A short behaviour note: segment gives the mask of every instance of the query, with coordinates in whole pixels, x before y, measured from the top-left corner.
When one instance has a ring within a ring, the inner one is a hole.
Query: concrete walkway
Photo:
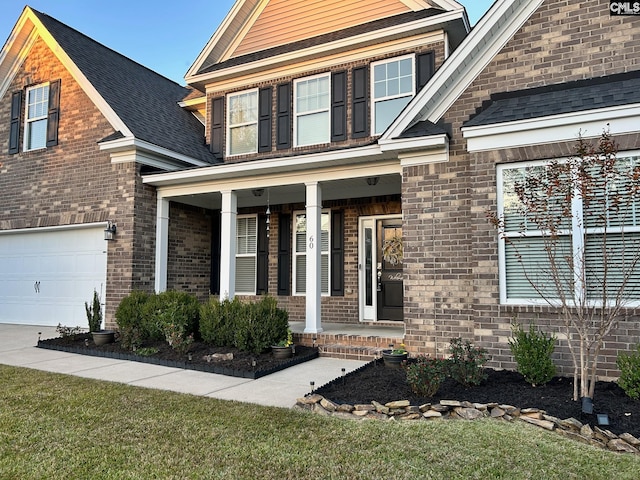
[[[297,398],[309,393],[311,380],[317,388],[342,375],[341,368],[349,372],[361,366],[366,362],[328,358],[318,358],[256,380],[246,379],[114,359],[87,356],[37,348],[36,344],[40,335],[42,339],[58,337],[54,327],[42,327],[8,324],[0,324],[0,364],[10,365],[95,379],[122,383],[134,386],[166,390],[221,399],[253,403],[261,405],[291,408],[295,403]]]

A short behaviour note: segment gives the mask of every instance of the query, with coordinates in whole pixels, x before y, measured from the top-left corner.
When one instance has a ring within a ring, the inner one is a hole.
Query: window
[[[372,114],[373,134],[378,135],[383,133],[409,102],[415,93],[414,68],[414,55],[410,55],[373,63],[371,79],[372,89]]]
[[[304,294],[306,291],[306,213],[296,213],[294,219],[294,255],[293,274],[294,294]],[[329,211],[321,213],[321,239],[320,243],[321,253],[321,290],[322,294],[329,294],[330,263],[329,259],[330,217]]]
[[[26,151],[44,148],[47,146],[47,127],[49,104],[49,84],[43,84],[26,89],[26,96],[25,131],[24,144],[24,150]]]
[[[304,146],[330,142],[330,74],[298,79],[294,84],[295,95],[294,108],[295,121],[294,129],[295,146]]]
[[[633,197],[612,209],[605,207],[613,197],[611,193],[599,189],[591,197],[597,198],[587,206],[580,196],[549,198],[544,191],[540,193],[545,209],[552,212],[556,211],[564,219],[559,228],[556,246],[557,269],[559,281],[569,298],[578,298],[582,287],[587,298],[596,301],[602,299],[603,291],[612,296],[616,294],[621,284],[623,272],[632,272],[627,281],[626,292],[632,292],[632,303],[640,302],[640,269],[633,266],[640,251],[640,198]],[[540,226],[531,221],[516,193],[516,185],[526,185],[522,180],[531,175],[545,179],[546,162],[536,162],[525,166],[521,164],[498,167],[498,202],[499,214],[503,220],[503,234],[508,240],[500,239],[500,267],[501,299],[502,303],[544,303],[543,297],[556,299],[558,288],[552,285],[550,274],[550,262],[545,246],[545,237]],[[632,179],[628,174],[640,164],[640,157],[618,157],[617,162],[617,173],[609,188],[629,192]],[[570,216],[559,212],[568,206],[574,214]],[[579,252],[584,252],[584,270],[581,265]],[[580,281],[580,272],[584,272],[584,282]],[[607,274],[605,279],[605,257],[607,262]],[[537,285],[540,291],[533,287],[532,282]]]
[[[257,153],[258,137],[258,90],[253,90],[228,95],[228,119],[227,150],[230,155],[237,155],[253,153]]]
[[[253,215],[249,216],[238,216],[237,220],[236,243],[236,292],[243,294],[255,294],[256,290],[257,260],[257,216]]]

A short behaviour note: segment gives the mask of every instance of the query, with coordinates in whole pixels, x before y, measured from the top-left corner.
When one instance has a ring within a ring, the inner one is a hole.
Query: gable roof
[[[232,8],[188,71],[185,76],[187,80],[211,69],[216,64],[225,62],[234,57],[249,55],[257,52],[250,49],[238,50],[239,54],[235,54],[237,47],[248,35],[253,25],[260,20],[260,15],[266,10],[271,1],[277,4],[277,0],[237,0]],[[454,47],[465,37],[469,29],[468,19],[464,7],[454,0],[389,0],[385,3],[403,4],[406,13],[412,13],[428,10],[435,10],[434,14],[446,12],[455,13],[449,20],[462,19],[463,27],[459,32],[450,31],[450,41]],[[354,23],[348,27],[349,23],[339,22],[336,26],[315,30],[308,37],[316,38],[340,31],[347,31],[359,25]],[[278,47],[285,47],[291,44],[298,44],[297,49],[303,48],[299,42],[306,40],[302,33],[306,31],[303,27],[298,35],[286,40],[282,40],[283,44],[267,43],[267,47],[259,50],[272,49]],[[394,13],[380,13],[377,18],[369,15],[369,21],[363,22],[367,25],[391,16],[398,16],[398,10]],[[368,0],[358,0],[352,2],[348,7],[352,9],[361,3],[363,9],[374,8],[372,3]],[[287,2],[287,8],[300,8],[300,0]],[[305,17],[295,17],[300,21],[306,21]],[[309,0],[304,0],[304,7],[308,6]],[[378,4],[386,2],[378,0]]]
[[[180,159],[189,164],[204,165],[217,162],[204,144],[204,127],[191,113],[182,109],[178,103],[189,95],[191,91],[114,51],[47,15],[26,6],[0,57],[0,72],[6,73],[10,64],[15,70],[22,48],[29,48],[29,42],[38,35],[44,40],[114,127],[117,133],[104,140],[108,141],[117,138],[128,138],[132,141],[159,147],[167,154],[174,151]],[[4,72],[1,67],[5,63]]]
[[[634,104],[640,104],[640,70],[631,72],[575,81],[505,93],[494,94],[482,111],[465,123],[463,127],[469,127],[502,123],[590,110]]]
[[[392,144],[394,139],[401,138],[404,131],[416,123],[425,120],[437,123],[447,111],[499,52],[502,48],[540,6],[544,0],[496,0],[489,10],[481,19],[462,43],[436,72],[429,82],[412,100],[380,138],[379,144]]]

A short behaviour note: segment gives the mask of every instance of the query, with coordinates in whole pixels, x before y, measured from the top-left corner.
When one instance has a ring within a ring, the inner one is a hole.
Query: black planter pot
[[[291,347],[292,346],[283,347],[285,346],[272,346],[271,348],[274,358],[280,359],[284,359],[292,357],[293,351]]]
[[[95,332],[91,332],[92,337],[94,342],[96,346],[104,345],[109,343],[113,343],[115,340],[115,332],[112,330],[102,330]]]
[[[408,357],[408,353],[401,353],[403,354],[396,353],[392,353],[392,350],[383,350],[382,355],[384,362],[385,366],[388,366],[394,368],[399,368],[402,364]]]

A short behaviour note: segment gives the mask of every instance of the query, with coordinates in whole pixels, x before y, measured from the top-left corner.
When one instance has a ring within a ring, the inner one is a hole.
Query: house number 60
[[[309,241],[308,246],[311,251],[314,247],[314,236],[312,235],[309,237]]]

